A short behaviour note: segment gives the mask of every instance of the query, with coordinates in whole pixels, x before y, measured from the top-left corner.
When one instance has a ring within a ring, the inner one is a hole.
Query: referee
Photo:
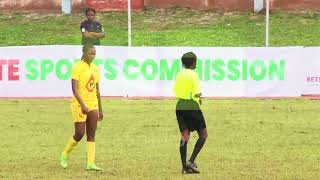
[[[184,67],[177,75],[174,87],[174,91],[175,95],[178,100],[176,107],[176,116],[181,134],[180,148],[180,152],[182,164],[182,174],[196,173],[200,173],[196,164],[195,160],[197,156],[201,150],[208,136],[206,125],[204,117],[200,108],[201,102],[201,96],[199,79],[198,74],[193,71],[196,67],[197,58],[195,54],[191,52],[183,54],[181,60]],[[190,136],[190,132],[194,131],[195,129],[198,133],[199,137],[196,143],[192,154],[188,163],[186,162],[187,148],[187,144]]]

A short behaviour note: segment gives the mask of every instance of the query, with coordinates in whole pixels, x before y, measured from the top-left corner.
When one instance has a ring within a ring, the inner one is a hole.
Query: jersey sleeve
[[[72,68],[72,70],[71,79],[79,81],[80,79],[80,70],[78,66],[76,65],[75,64]]]
[[[86,32],[87,30],[86,26],[84,22],[82,22],[80,26],[80,31],[82,32]]]
[[[100,32],[104,32],[104,30],[102,26],[99,22],[97,22],[98,28]]]

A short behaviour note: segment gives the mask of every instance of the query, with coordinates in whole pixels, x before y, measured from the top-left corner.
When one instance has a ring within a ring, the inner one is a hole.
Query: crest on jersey
[[[93,92],[94,88],[95,88],[94,77],[92,74],[91,75],[86,85],[86,87],[89,92]]]

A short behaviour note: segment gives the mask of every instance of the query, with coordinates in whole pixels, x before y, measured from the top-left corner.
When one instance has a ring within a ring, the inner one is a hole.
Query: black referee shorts
[[[179,99],[176,106],[176,115],[180,131],[181,132],[182,132],[187,129],[190,131],[194,131],[195,130],[199,131],[207,127],[206,126],[206,125],[204,117],[199,105],[196,101],[190,100]]]

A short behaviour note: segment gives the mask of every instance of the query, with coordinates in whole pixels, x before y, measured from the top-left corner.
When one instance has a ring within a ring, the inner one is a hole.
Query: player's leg
[[[94,161],[95,159],[95,134],[97,127],[97,123],[99,115],[99,111],[96,109],[88,112],[87,119],[86,134],[87,132],[87,170],[101,170],[100,168],[96,166]]]
[[[73,118],[75,131],[73,137],[70,138],[67,144],[64,149],[64,150],[61,154],[60,159],[60,163],[63,168],[65,168],[68,166],[67,161],[69,156],[71,152],[78,143],[82,138],[84,135],[85,131],[86,121],[85,123],[87,117],[84,113],[83,115],[79,105],[75,103],[72,103],[71,106],[71,110]]]
[[[81,140],[83,137],[85,133],[86,126],[86,122],[75,122],[74,125],[75,130],[75,134],[73,135],[73,139],[77,142],[81,141]]]
[[[78,143],[82,138],[84,136],[86,123],[84,122],[76,122],[74,123],[75,131],[74,135],[70,139],[65,147],[64,151],[62,152],[60,160],[61,164],[62,167],[65,168],[68,166],[67,161],[69,156],[71,152]]]

